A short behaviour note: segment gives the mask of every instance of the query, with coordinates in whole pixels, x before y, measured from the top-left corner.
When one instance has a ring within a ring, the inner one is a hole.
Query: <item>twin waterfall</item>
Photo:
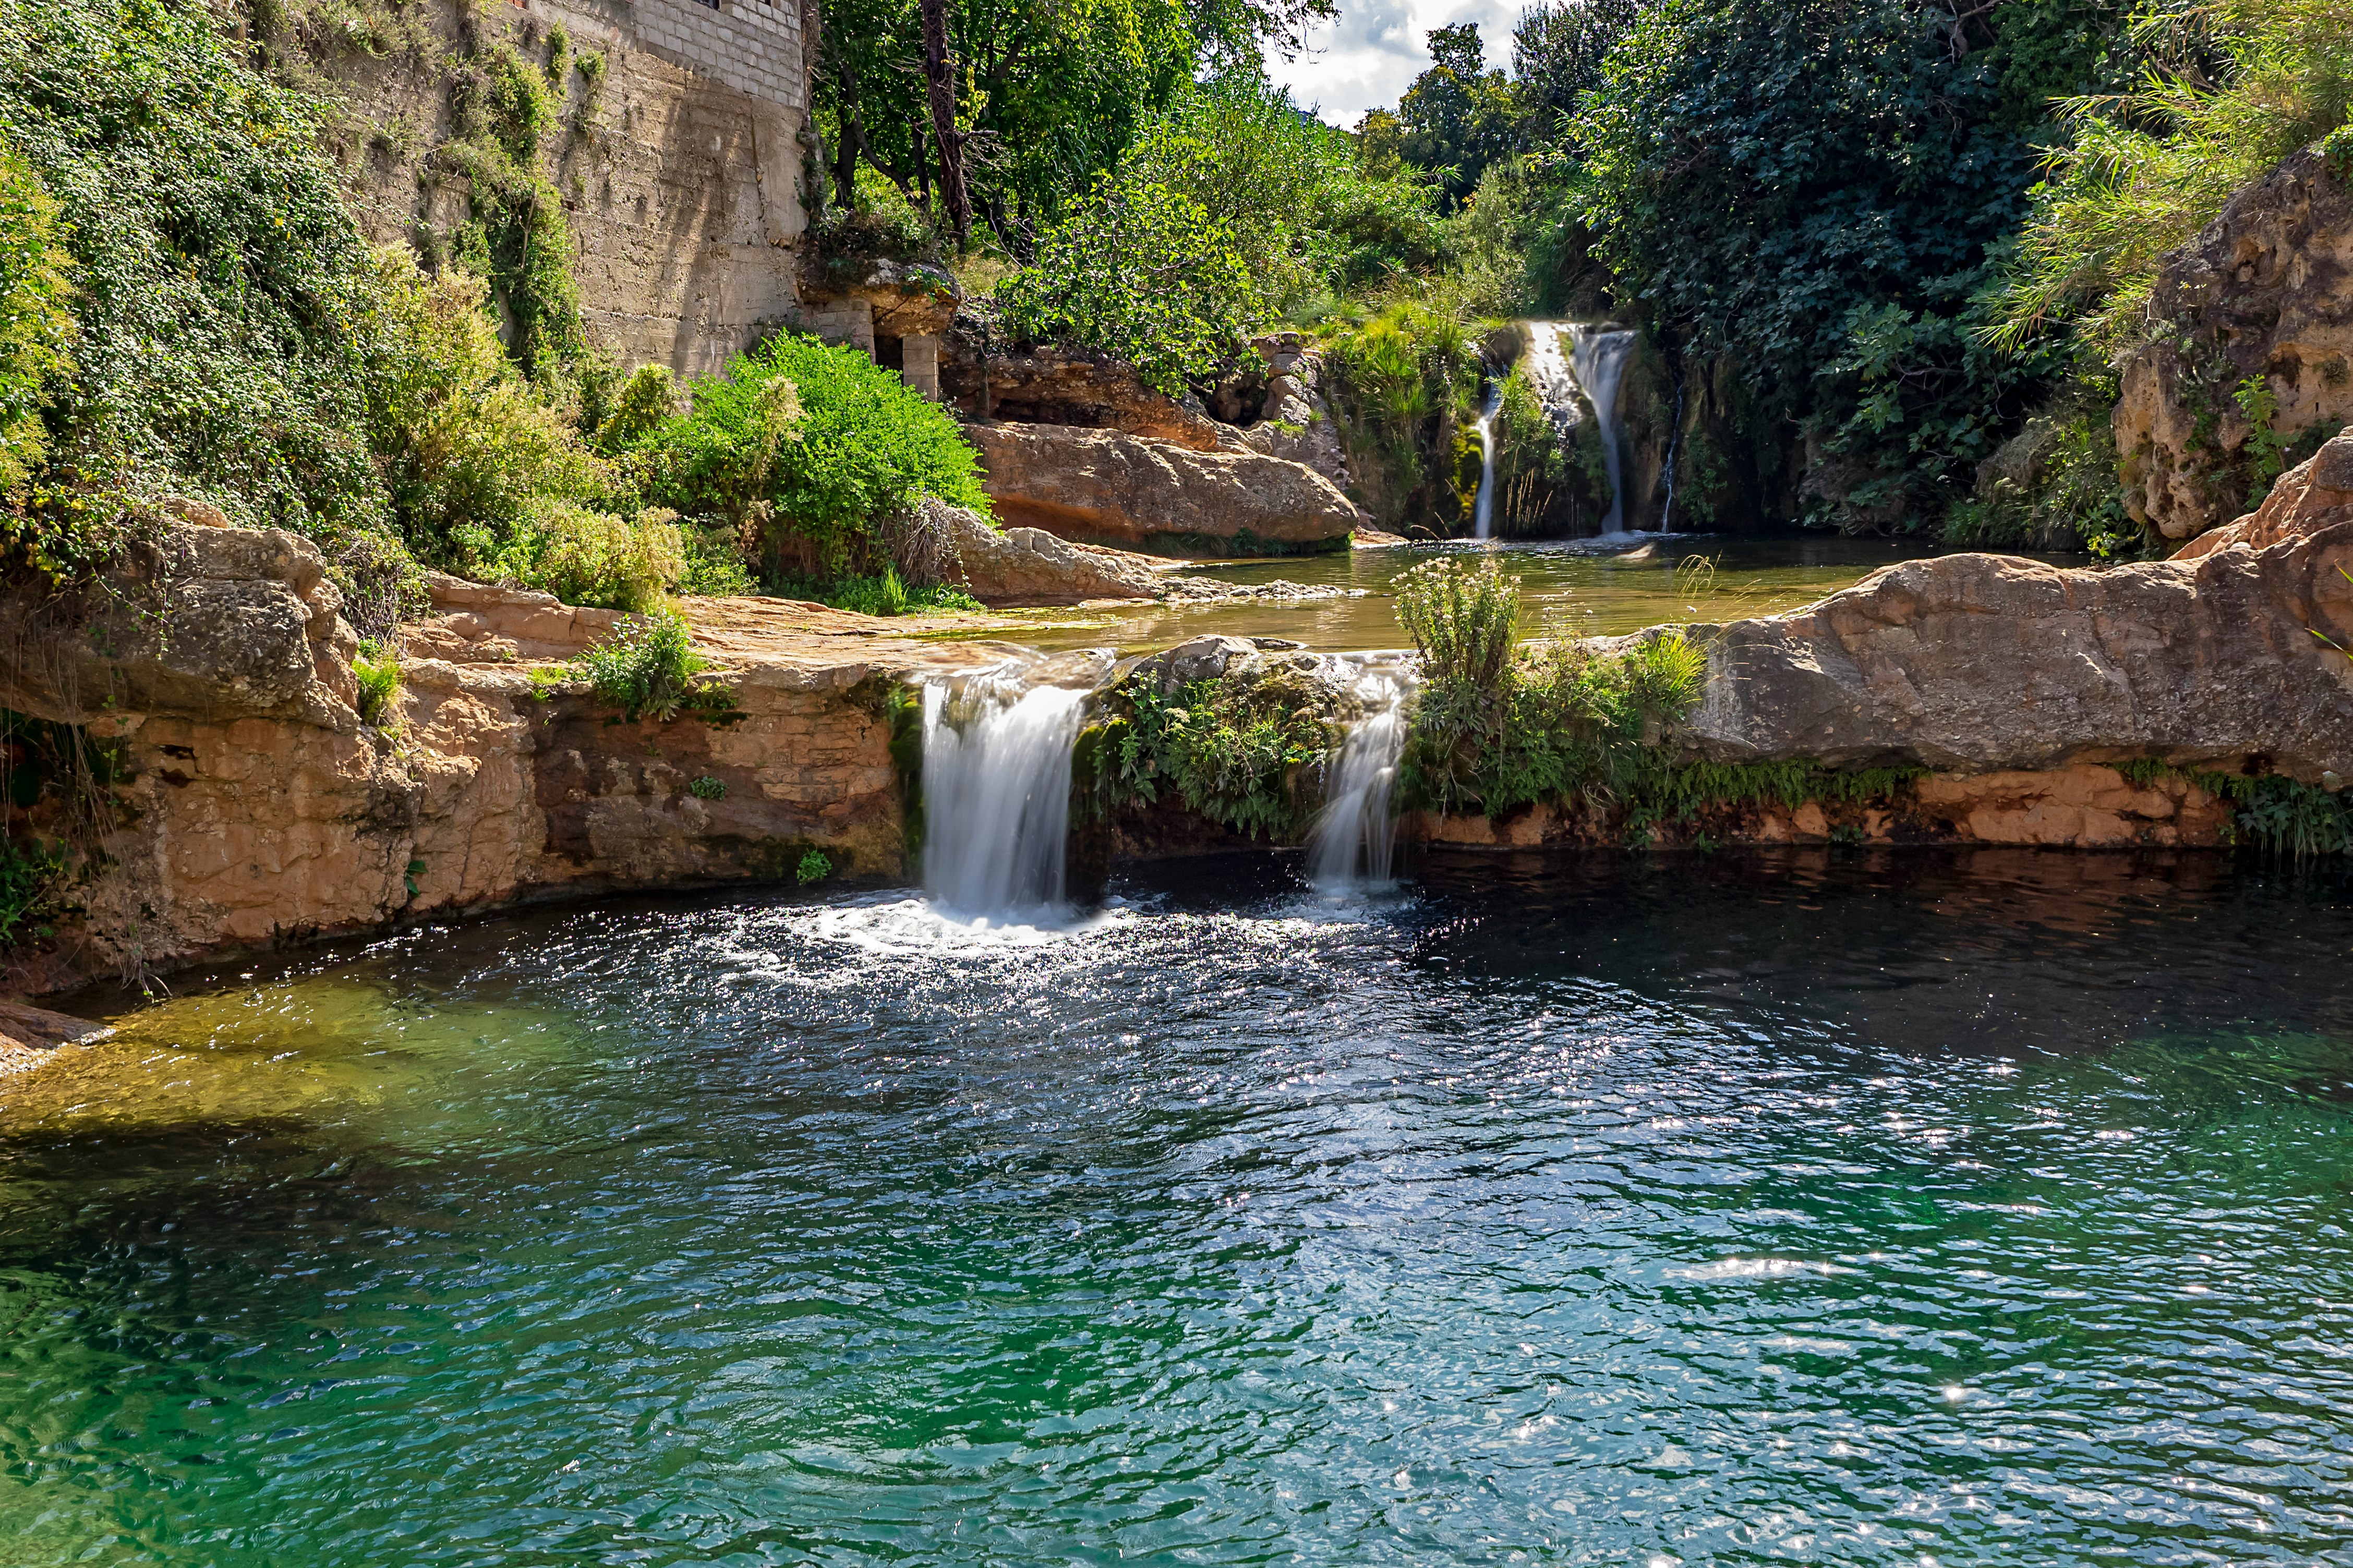
[[[1612,501],[1600,531],[1605,536],[1626,532],[1622,458],[1617,405],[1623,372],[1638,339],[1635,331],[1599,325],[1555,321],[1525,322],[1529,337],[1526,359],[1529,379],[1559,438],[1566,439],[1585,416],[1577,396],[1581,392],[1597,423]],[[1494,464],[1493,418],[1501,398],[1493,395],[1478,426],[1482,449],[1482,471],[1475,509],[1474,538],[1491,538]]]
[[[1101,657],[1018,661],[925,683],[923,702],[923,888],[939,913],[974,926],[1054,923],[1070,916],[1066,867],[1074,749],[1092,691],[1110,671]],[[1330,896],[1383,886],[1392,879],[1396,828],[1391,800],[1404,739],[1408,676],[1400,665],[1354,660],[1351,692],[1362,710],[1327,765],[1326,804],[1315,820],[1306,853],[1310,878],[1319,890]]]

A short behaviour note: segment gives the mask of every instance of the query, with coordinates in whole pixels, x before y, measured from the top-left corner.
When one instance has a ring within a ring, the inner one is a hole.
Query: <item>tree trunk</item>
[[[968,244],[971,213],[962,166],[962,137],[955,124],[955,79],[947,50],[945,0],[922,0],[925,75],[928,86],[934,139],[937,146],[941,176],[940,190],[958,247]]]
[[[846,215],[856,211],[854,175],[863,140],[856,107],[857,79],[845,64],[837,70],[839,107],[834,176],[837,207]]]

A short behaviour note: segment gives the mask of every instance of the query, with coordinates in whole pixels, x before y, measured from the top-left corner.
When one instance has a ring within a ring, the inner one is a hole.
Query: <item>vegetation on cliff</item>
[[[574,602],[640,611],[681,587],[748,587],[747,566],[842,575],[889,564],[885,522],[920,493],[984,509],[972,457],[947,417],[857,353],[781,337],[681,398],[659,371],[621,382],[582,337],[560,205],[543,168],[561,81],[581,59],[557,37],[539,62],[503,47],[459,62],[451,157],[474,193],[469,217],[430,271],[406,252],[372,253],[362,242],[318,133],[338,110],[248,63],[193,0],[67,0],[0,16],[0,530],[15,555],[62,576],[90,570],[185,501],[216,508],[234,523],[288,527],[322,543],[363,632],[381,634],[415,595],[418,564],[549,589]]]

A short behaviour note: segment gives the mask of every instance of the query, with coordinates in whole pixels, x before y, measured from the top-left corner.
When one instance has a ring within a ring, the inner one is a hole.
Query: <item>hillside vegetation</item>
[[[360,239],[318,135],[332,107],[257,64],[192,0],[62,0],[0,13],[0,527],[15,554],[62,577],[107,559],[185,502],[212,506],[240,525],[289,527],[322,543],[364,632],[387,627],[427,565],[558,590],[575,602],[640,609],[674,589],[744,589],[761,570],[849,576],[889,564],[889,522],[921,492],[986,510],[971,454],[945,416],[863,355],[781,335],[719,376],[682,388],[656,368],[625,377],[586,340],[559,241],[553,281],[501,257],[562,222],[559,204],[528,200],[544,128],[546,83],[572,65],[560,39],[540,61],[493,49],[479,75],[480,130],[497,152],[475,167],[472,212],[430,274],[406,250],[374,253]]]

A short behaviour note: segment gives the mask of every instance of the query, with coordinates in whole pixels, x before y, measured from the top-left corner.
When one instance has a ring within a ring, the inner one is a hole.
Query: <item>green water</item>
[[[1403,640],[1394,615],[1392,582],[1399,573],[1439,554],[1477,552],[1492,555],[1506,572],[1521,576],[1526,636],[1613,636],[1667,622],[1725,621],[1785,612],[1851,585],[1879,567],[1936,552],[1924,542],[1803,535],[1757,539],[1680,535],[1658,537],[1641,560],[1622,559],[1634,545],[1578,541],[1402,547],[1195,569],[1194,574],[1250,585],[1279,580],[1351,590],[1348,597],[1192,607],[1160,605],[1110,610],[1052,609],[1010,612],[1013,630],[998,625],[985,634],[1053,650],[1110,646],[1127,651],[1155,649],[1199,635],[1282,637],[1329,652],[1395,647]]]
[[[1320,904],[1271,858],[1212,862],[1124,884],[1120,905],[1069,931],[951,940],[903,899],[738,898],[586,909],[472,925],[198,983],[47,1074],[0,1081],[0,1563],[235,1564],[1142,1563],[2338,1563],[2353,1562],[2353,916],[2343,887],[2249,861],[1832,854],[1773,859],[1431,860],[1394,900]]]

